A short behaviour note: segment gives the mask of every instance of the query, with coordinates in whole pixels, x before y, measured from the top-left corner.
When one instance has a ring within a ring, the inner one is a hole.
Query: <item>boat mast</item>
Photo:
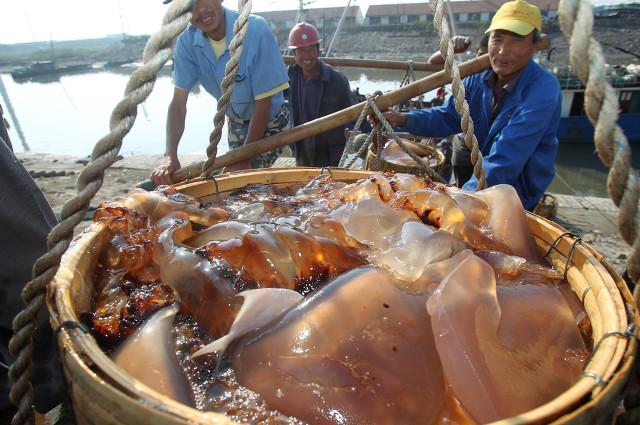
[[[29,152],[30,148],[27,143],[23,132],[20,126],[14,109],[10,101],[8,93],[4,84],[1,75],[0,77],[0,94],[4,100],[5,107],[7,112],[11,118],[14,125],[16,131],[19,137],[25,152]],[[0,125],[4,125],[1,122]]]

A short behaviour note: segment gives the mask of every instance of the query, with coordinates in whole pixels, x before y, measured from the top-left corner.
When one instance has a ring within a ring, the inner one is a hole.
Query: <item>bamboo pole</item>
[[[354,67],[376,69],[409,70],[409,61],[403,61],[380,60],[366,59],[347,58],[331,57],[321,57],[322,61],[330,65],[338,67]],[[438,72],[443,69],[443,65],[435,65],[424,62],[413,62],[413,67],[414,71]],[[289,65],[294,63],[294,56],[283,56],[285,64]]]
[[[216,158],[213,168],[218,169],[225,166],[250,159],[262,153],[284,146],[347,124],[356,120],[366,103],[365,101],[350,107],[314,120],[286,131],[254,142],[226,153]],[[451,79],[443,70],[425,77],[401,88],[387,92],[376,99],[377,106],[383,110],[397,104],[418,96],[434,89],[450,83]],[[489,58],[486,54],[480,57],[475,58],[460,64],[459,69],[462,78],[489,68]],[[199,161],[175,171],[172,177],[173,182],[176,183],[199,176],[204,162]]]
[[[338,67],[354,67],[376,69],[384,69],[405,70],[409,70],[409,61],[403,61],[380,60],[366,59],[344,58],[334,57],[321,57],[322,61],[330,65]],[[443,65],[435,65],[424,62],[413,62],[413,71],[436,72],[443,70]],[[541,34],[541,43],[540,50],[547,50],[550,46],[550,38],[545,34]],[[294,63],[294,56],[283,56],[285,64],[289,65]]]

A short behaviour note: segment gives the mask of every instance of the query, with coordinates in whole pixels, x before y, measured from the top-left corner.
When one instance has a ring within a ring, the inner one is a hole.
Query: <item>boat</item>
[[[11,75],[14,80],[23,79],[40,76],[58,75],[75,72],[87,70],[91,69],[91,64],[82,63],[76,64],[61,65],[57,64],[53,61],[38,61],[27,67],[22,67],[14,69],[11,73]]]
[[[561,118],[558,133],[559,143],[568,144],[586,143],[593,144],[594,131],[593,126],[585,114],[584,107],[584,100],[585,86],[568,68],[560,69],[555,68],[552,71],[558,80],[562,90],[562,103]],[[613,87],[618,97],[619,103],[619,113],[618,124],[631,144],[640,143],[640,66],[633,64],[626,66],[617,66],[609,67],[607,71],[607,78]]]

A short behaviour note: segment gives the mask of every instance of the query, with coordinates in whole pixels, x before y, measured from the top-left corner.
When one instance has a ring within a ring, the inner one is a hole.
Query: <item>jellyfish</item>
[[[586,350],[573,316],[562,295],[555,286],[542,284],[504,285],[496,286],[494,271],[486,262],[474,255],[469,255],[442,281],[427,303],[436,345],[446,380],[465,409],[477,422],[485,423],[519,414],[550,401],[572,385],[580,372],[576,362],[569,357]]]
[[[230,352],[231,363],[240,384],[260,394],[271,408],[313,424],[365,424],[430,423],[438,414],[443,404],[445,389],[442,373],[424,304],[426,298],[402,291],[390,274],[381,269],[368,266],[344,274],[305,299],[268,326],[241,339]]]
[[[129,337],[123,343],[111,356],[114,363],[134,378],[158,392],[186,405],[193,406],[193,395],[187,380],[182,372],[175,354],[171,336],[173,329],[173,322],[178,311],[178,307],[175,303],[158,311]]]

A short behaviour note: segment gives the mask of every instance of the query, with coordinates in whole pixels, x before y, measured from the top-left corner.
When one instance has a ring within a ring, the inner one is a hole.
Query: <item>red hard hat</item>
[[[288,42],[289,45],[288,48],[293,49],[317,44],[321,41],[320,36],[316,28],[312,25],[305,22],[300,22],[293,27],[290,32]]]

